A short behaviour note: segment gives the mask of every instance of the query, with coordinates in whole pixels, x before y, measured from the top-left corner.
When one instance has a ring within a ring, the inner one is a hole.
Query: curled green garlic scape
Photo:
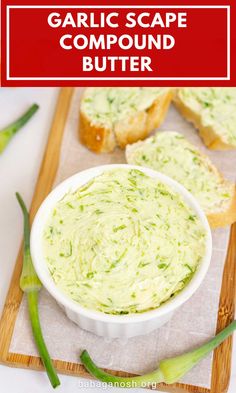
[[[55,388],[61,384],[53,365],[44,340],[42,332],[39,318],[38,307],[38,293],[42,286],[42,285],[38,278],[33,266],[30,251],[30,232],[29,215],[23,200],[19,194],[20,193],[16,193],[16,196],[22,210],[24,218],[24,245],[23,266],[22,273],[20,279],[20,287],[26,294],[28,303],[28,307],[32,330],[35,341],[42,361],[45,367],[48,376],[52,386]]]
[[[23,127],[34,114],[38,109],[40,107],[36,104],[33,104],[21,117],[9,125],[5,128],[1,130],[0,131],[0,154],[3,152],[12,138],[17,132],[21,127]]]
[[[218,346],[236,330],[236,320],[235,320],[207,343],[192,351],[176,357],[167,359],[161,361],[157,370],[142,376],[128,377],[118,377],[105,372],[102,369],[98,368],[91,358],[86,350],[83,351],[80,357],[83,364],[90,374],[102,381],[116,386],[129,388],[132,387],[147,387],[153,384],[163,383],[170,384],[177,382],[190,370],[213,350]]]

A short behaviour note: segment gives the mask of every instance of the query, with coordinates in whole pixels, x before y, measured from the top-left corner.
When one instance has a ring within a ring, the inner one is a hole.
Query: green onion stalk
[[[116,386],[129,388],[132,387],[149,387],[154,384],[162,383],[171,384],[177,382],[189,371],[213,350],[217,347],[236,330],[236,320],[235,320],[208,342],[194,350],[176,357],[167,359],[161,361],[157,370],[142,376],[130,377],[118,377],[105,372],[101,369],[97,367],[86,350],[83,351],[80,357],[83,364],[89,373],[98,379],[102,381]]]
[[[12,123],[5,128],[0,131],[0,154],[2,153],[12,138],[17,132],[17,131],[25,125],[38,109],[40,107],[36,104],[33,104],[22,116]]]
[[[43,363],[52,386],[55,388],[61,384],[53,365],[48,351],[43,337],[39,318],[38,307],[38,293],[42,286],[41,282],[38,278],[33,266],[30,251],[30,230],[29,215],[24,202],[19,193],[16,193],[16,196],[22,210],[24,218],[24,244],[23,267],[20,279],[20,287],[22,291],[26,293],[28,303],[28,307],[32,330],[33,334],[41,359]]]

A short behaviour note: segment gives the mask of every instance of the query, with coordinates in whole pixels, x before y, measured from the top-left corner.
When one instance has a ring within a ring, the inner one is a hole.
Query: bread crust
[[[171,88],[155,100],[151,106],[145,111],[141,111],[134,114],[134,115],[115,123],[113,127],[107,127],[98,124],[94,124],[90,118],[80,109],[80,116],[79,133],[80,141],[91,150],[97,153],[110,152],[118,145],[123,148],[129,143],[133,143],[138,140],[143,139],[154,129],[160,126],[161,123],[164,119],[173,96]]]
[[[235,184],[225,179],[222,174],[215,166],[211,161],[210,158],[199,150],[199,154],[203,159],[210,170],[216,174],[220,179],[222,184],[227,184],[232,190],[231,194],[231,198],[229,201],[226,209],[217,211],[213,213],[209,213],[205,212],[210,226],[213,229],[233,224],[236,220],[236,189]],[[126,159],[128,163],[132,163],[132,156],[133,150],[144,143],[141,141],[132,146],[128,146],[130,147],[126,150]]]
[[[214,150],[229,150],[236,149],[236,146],[228,144],[223,141],[218,134],[216,134],[213,128],[209,126],[207,127],[202,125],[201,118],[201,116],[196,112],[195,112],[185,105],[181,99],[179,98],[178,91],[177,91],[174,96],[173,102],[180,112],[184,118],[193,123],[195,127],[199,130],[199,133],[204,143],[209,149]]]
[[[118,145],[124,149],[127,144],[131,144],[139,140],[145,139],[154,129],[159,127],[164,119],[170,104],[173,97],[172,90],[169,90],[156,99],[150,107],[145,111],[141,111],[134,114],[134,115],[115,124],[114,130]]]
[[[100,153],[113,151],[116,145],[116,140],[112,129],[97,125],[92,123],[90,119],[88,118],[84,112],[80,111],[79,130],[79,135],[81,143],[83,144],[91,150],[97,153]]]
[[[207,218],[212,229],[216,228],[223,227],[230,225],[236,222],[236,189],[234,186],[234,193],[231,199],[231,201],[227,210],[225,211],[221,211],[217,213],[212,213],[207,215]]]

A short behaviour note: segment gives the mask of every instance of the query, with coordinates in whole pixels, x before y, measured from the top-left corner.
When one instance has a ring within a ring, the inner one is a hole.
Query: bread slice
[[[138,165],[149,167],[171,177],[180,183],[194,195],[202,207],[206,214],[209,222],[212,228],[223,227],[236,221],[236,185],[225,179],[223,177],[211,162],[209,158],[201,152],[193,145],[181,134],[176,132],[169,131],[167,132],[160,132],[142,142],[142,141],[126,146],[126,158],[128,163]]]
[[[123,88],[112,88],[89,88],[85,89],[81,102],[80,109],[80,124],[79,133],[81,142],[94,152],[100,153],[113,151],[116,146],[123,148],[128,144],[144,138],[154,129],[159,127],[165,116],[172,98],[172,89],[168,88],[149,88],[145,87],[141,88],[131,88],[127,87]]]
[[[181,88],[176,90],[176,93],[174,97],[174,103],[184,117],[195,125],[199,130],[200,135],[208,148],[216,150],[227,150],[236,148],[236,88]]]

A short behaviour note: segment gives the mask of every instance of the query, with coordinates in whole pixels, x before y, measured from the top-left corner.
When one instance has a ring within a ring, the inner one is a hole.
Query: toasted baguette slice
[[[199,131],[201,137],[208,148],[215,150],[227,150],[236,148],[236,88],[180,88],[182,89],[177,89],[174,98],[174,103],[184,117],[188,120],[192,122]]]
[[[81,142],[95,152],[99,153],[112,151],[117,145],[123,149],[127,144],[145,138],[154,129],[160,125],[164,118],[172,98],[172,90],[169,88],[138,88],[89,88],[85,89],[81,102],[80,111],[80,125],[79,132]]]
[[[182,135],[176,132],[159,132],[154,136],[126,147],[126,158],[128,163],[138,165],[149,167],[165,174],[171,177],[180,183],[194,195],[199,202],[206,214],[209,222],[212,228],[223,227],[236,221],[236,189],[234,184],[227,180],[226,181],[211,162],[208,157],[203,154]]]

